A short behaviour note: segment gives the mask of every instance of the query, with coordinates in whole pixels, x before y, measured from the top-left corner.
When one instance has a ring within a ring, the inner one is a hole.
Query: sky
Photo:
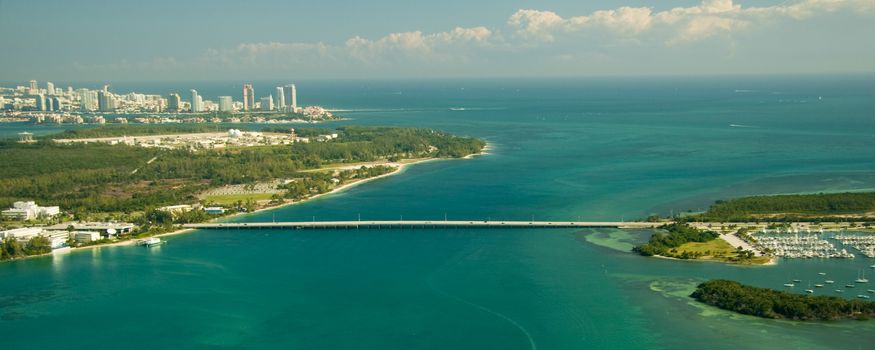
[[[158,81],[260,79],[390,79],[518,77],[652,76],[867,73],[875,72],[875,0],[520,0],[456,0],[426,1],[418,0],[220,1],[0,0],[0,81],[50,80],[63,81]]]

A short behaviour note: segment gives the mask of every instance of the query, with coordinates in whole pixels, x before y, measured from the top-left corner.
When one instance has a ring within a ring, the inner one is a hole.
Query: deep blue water
[[[868,348],[874,339],[871,321],[804,324],[746,318],[702,307],[685,297],[694,284],[709,278],[728,278],[767,287],[778,287],[790,277],[812,280],[820,270],[846,280],[875,261],[783,261],[775,267],[740,267],[648,259],[588,242],[593,235],[624,237],[611,230],[431,230],[211,231],[173,237],[160,250],[120,247],[0,264],[0,337],[12,348],[106,347],[147,348],[351,348],[444,349],[687,348],[703,343],[715,348]],[[439,161],[413,166],[404,173],[302,204],[240,218],[247,221],[334,219],[443,219],[560,219],[619,220],[703,208],[716,199],[752,194],[875,189],[875,77],[809,77],[550,80],[297,82],[300,103],[340,109],[349,121],[326,123],[429,127],[487,139],[492,149],[488,155],[468,160]],[[114,84],[115,91],[170,92],[195,88],[206,97],[238,93],[240,83]],[[279,83],[255,82],[256,94],[270,91]],[[1,133],[14,133],[28,126],[2,126]],[[99,338],[80,336],[95,329],[104,330]],[[629,240],[645,240],[647,232],[635,232]]]

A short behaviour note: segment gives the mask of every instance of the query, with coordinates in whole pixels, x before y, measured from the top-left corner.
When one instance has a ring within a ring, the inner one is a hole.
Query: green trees
[[[41,254],[50,253],[52,249],[51,244],[48,238],[40,236],[32,237],[25,246],[24,251],[26,255],[37,255]]]
[[[744,314],[767,318],[777,318],[799,320],[834,320],[867,317],[875,317],[875,302],[856,300],[849,300],[835,297],[803,295],[780,291],[743,285],[737,282],[726,280],[712,280],[700,284],[690,296],[701,302],[724,309]]]
[[[0,249],[0,259],[4,260],[16,258],[21,257],[25,255],[24,249],[18,240],[14,238],[8,237],[3,240],[2,245],[2,249]]]
[[[79,215],[98,212],[130,213],[161,206],[197,201],[195,195],[203,190],[228,184],[247,184],[284,178],[303,179],[290,185],[286,198],[296,198],[327,191],[332,186],[331,177],[301,170],[315,169],[327,164],[371,161],[388,158],[441,157],[463,156],[480,151],[485,142],[471,138],[458,137],[434,130],[384,127],[344,127],[338,130],[322,129],[301,129],[302,133],[318,135],[338,132],[340,138],[326,142],[315,142],[281,146],[266,146],[219,150],[204,150],[194,153],[184,150],[162,150],[119,145],[95,144],[79,144],[59,145],[45,140],[35,144],[0,143],[0,208],[19,200],[34,200],[47,205],[59,205],[66,211]],[[113,126],[67,131],[56,137],[93,137],[181,132],[216,132],[215,125],[149,125],[143,126]],[[348,177],[369,177],[390,170],[374,167]]]
[[[10,237],[5,238],[0,245],[0,260],[6,260],[24,257],[30,255],[36,255],[50,253],[52,249],[51,244],[48,238],[40,236],[37,236],[32,238],[24,245],[17,239]]]
[[[857,214],[862,216],[875,210],[875,191],[867,193],[844,193],[761,196],[744,197],[725,201],[717,201],[704,213],[697,216],[696,220],[725,222],[734,221],[752,221],[757,220],[757,216],[770,215],[770,221],[793,221],[826,219],[830,216],[837,215]]]
[[[665,233],[657,232],[652,235],[648,243],[634,247],[633,251],[645,256],[659,255],[662,256],[671,256],[671,248],[676,248],[687,242],[707,242],[716,238],[720,235],[712,231],[699,230],[684,223],[671,223],[662,226],[659,228],[668,231]],[[680,258],[696,258],[688,254]]]

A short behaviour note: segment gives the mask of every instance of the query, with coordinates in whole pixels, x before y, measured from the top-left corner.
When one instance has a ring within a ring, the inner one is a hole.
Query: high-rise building
[[[286,109],[284,88],[281,86],[277,86],[276,89],[277,100],[276,101],[276,108],[278,111],[282,111]]]
[[[202,99],[198,94],[198,93],[195,89],[191,89],[191,112],[202,112],[203,110],[203,104]]]
[[[107,92],[106,86],[103,90],[98,91],[98,107],[99,111],[104,112],[111,112],[115,110],[115,97],[111,93]]]
[[[46,83],[47,89],[47,95],[55,95],[55,88],[53,83],[52,82],[48,82]]]
[[[273,110],[273,98],[271,94],[270,96],[261,98],[260,103],[261,101],[261,106],[260,106],[262,111],[269,111]]]
[[[55,110],[55,108],[53,102],[54,102],[52,97],[46,96],[44,100],[45,102],[45,111],[51,111]]]
[[[30,80],[29,83],[29,87],[32,94],[35,94],[38,89],[38,85],[36,80]]]
[[[176,93],[171,93],[168,97],[168,111],[177,112],[180,110],[181,106],[181,97]]]
[[[55,111],[60,111],[62,107],[60,98],[56,96],[51,98],[52,102],[52,110]]]
[[[290,95],[290,109],[291,111],[296,113],[298,112],[297,103],[296,88],[294,84],[290,84],[292,85],[289,85]]]
[[[36,110],[41,111],[45,111],[46,109],[46,101],[44,95],[40,94],[36,96],[36,105],[35,103]]]
[[[218,105],[219,107],[219,111],[224,112],[229,112],[233,111],[233,101],[231,96],[219,96],[219,101]]]
[[[255,108],[255,100],[254,89],[251,83],[248,83],[243,85],[243,111],[247,111]]]

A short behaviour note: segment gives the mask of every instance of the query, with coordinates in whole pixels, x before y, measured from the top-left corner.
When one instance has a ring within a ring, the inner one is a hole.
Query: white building
[[[58,206],[43,207],[39,206],[33,201],[18,201],[20,202],[15,202],[12,208],[2,211],[2,218],[20,220],[31,220],[43,217],[52,217],[59,214],[60,210]]]
[[[277,110],[283,110],[286,108],[285,101],[285,95],[284,88],[281,86],[277,86],[276,89],[277,98],[276,103]]]
[[[39,235],[43,233],[43,229],[39,227],[31,227],[27,228],[22,228],[0,231],[0,239],[6,239],[8,238],[20,240],[28,240]]]
[[[192,210],[194,208],[190,205],[175,205],[171,206],[167,206],[158,208],[157,210],[173,213],[182,213],[187,212]]]
[[[191,89],[192,100],[191,101],[191,111],[194,112],[202,112],[203,110],[203,102],[202,97],[198,95],[198,93],[195,89]]]
[[[274,109],[273,103],[273,99],[272,95],[270,96],[261,98],[261,102],[260,106],[262,111],[270,111]]]
[[[100,233],[92,231],[75,231],[70,233],[71,237],[77,242],[82,243],[88,243],[100,240],[101,238]]]
[[[218,107],[219,111],[224,112],[229,112],[233,111],[233,101],[231,96],[219,96],[219,100]]]
[[[225,213],[225,209],[222,207],[206,207],[202,210],[208,214],[223,214]]]
[[[292,85],[289,85],[290,93],[290,110],[295,113],[299,112],[298,111],[297,103],[296,88],[294,84],[290,84]]]

